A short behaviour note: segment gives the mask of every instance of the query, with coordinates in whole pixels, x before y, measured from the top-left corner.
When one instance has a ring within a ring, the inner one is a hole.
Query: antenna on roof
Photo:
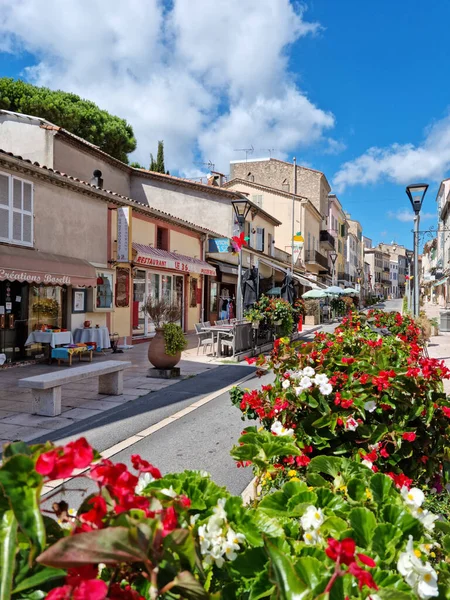
[[[276,151],[277,150],[273,148],[270,148],[266,149],[261,149],[261,151],[265,151],[269,152],[269,156],[270,158],[272,157],[272,153]]]
[[[245,159],[247,162],[248,154],[252,154],[254,152],[254,148],[252,144],[250,148],[240,149],[234,149],[235,152],[245,152]]]
[[[207,166],[211,172],[215,170],[215,164],[210,160],[207,162],[203,162],[195,163],[196,165],[201,166]]]

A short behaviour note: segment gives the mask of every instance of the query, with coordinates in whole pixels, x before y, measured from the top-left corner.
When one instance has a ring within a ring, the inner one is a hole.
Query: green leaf
[[[40,509],[40,494],[42,486],[42,478],[35,470],[34,461],[28,456],[17,454],[7,459],[0,469],[0,483],[8,500],[21,529],[30,540],[35,547],[36,551],[40,551],[45,547],[46,533]]]
[[[347,486],[348,496],[349,494],[350,498],[356,501],[361,501],[366,498],[366,486],[365,482],[360,480],[361,479],[353,478],[348,481]]]
[[[10,598],[14,572],[15,568],[15,557],[17,549],[17,537],[18,523],[13,512],[8,505],[6,499],[1,498],[0,503],[0,599],[6,599]]]
[[[442,545],[448,556],[449,554],[450,556],[450,535],[448,534],[442,538]]]
[[[391,478],[385,475],[380,473],[375,473],[372,477],[370,481],[370,488],[373,494],[373,498],[378,504],[382,504],[387,501],[387,500],[390,495],[393,488],[393,482]]]
[[[251,579],[258,573],[264,570],[268,562],[267,555],[263,548],[251,548],[243,552],[239,552],[236,559],[229,563],[230,570],[245,578]],[[267,586],[270,587],[268,580],[267,574],[266,572]]]
[[[259,572],[252,582],[249,596],[249,600],[261,600],[262,598],[266,598],[271,597],[275,589],[275,587],[270,582],[268,574],[267,569],[262,570],[264,571]],[[253,575],[255,572],[253,570]]]
[[[397,548],[402,539],[403,535],[401,529],[390,523],[381,523],[375,528],[372,541],[372,548],[380,557],[383,561],[390,562],[396,558]]]
[[[258,509],[262,511],[271,516],[289,516],[289,512],[287,506],[287,498],[282,491],[278,491],[268,495],[262,499],[259,505]]]
[[[377,591],[378,596],[383,600],[416,600],[417,596],[412,593],[403,592],[396,589],[388,589],[384,588],[386,589],[381,589]]]
[[[355,540],[357,544],[362,547],[369,546],[371,542],[374,530],[377,524],[375,517],[371,511],[366,508],[360,507],[362,508],[354,508],[350,513],[350,522],[355,534]]]
[[[177,554],[182,564],[186,564],[193,570],[195,566],[197,557],[195,546],[195,542],[191,532],[186,529],[175,529],[166,536],[163,543],[165,549],[168,549]]]
[[[49,567],[39,568],[39,570],[31,576],[21,581],[13,590],[13,594],[16,594],[25,590],[45,584],[50,581],[53,581],[59,579],[64,579],[67,574],[65,570]]]
[[[301,557],[295,564],[295,567],[301,578],[308,586],[313,591],[321,582],[326,574],[323,564],[316,558],[310,556]]]
[[[383,516],[385,521],[398,527],[403,532],[404,536],[410,535],[417,536],[421,534],[422,530],[422,526],[419,521],[415,518],[405,509],[401,507],[389,504],[383,508]]]
[[[295,569],[293,564],[288,556],[283,552],[274,544],[270,542],[266,542],[266,550],[268,554],[270,562],[270,580],[274,583],[277,590],[277,598],[280,600],[302,600],[307,595],[309,591],[306,585],[299,576]]]
[[[255,520],[257,525],[261,531],[269,537],[279,538],[284,536],[284,532],[283,528],[279,522],[276,518],[271,517],[262,511],[257,510],[255,513]]]
[[[329,475],[336,478],[342,469],[342,460],[339,458],[322,455],[313,458],[308,466],[308,473],[312,473],[316,472]]]
[[[68,568],[90,563],[96,563],[115,564],[121,562],[133,563],[145,561],[147,557],[147,548],[150,541],[130,535],[131,530],[124,527],[111,527],[106,529],[87,532],[63,538],[46,550],[37,558],[37,562],[49,566],[64,568]]]
[[[188,571],[184,571],[176,575],[173,581],[174,585],[172,589],[182,591],[182,597],[191,600],[208,600],[209,595],[197,579]]]
[[[321,532],[324,536],[329,535],[333,537],[340,537],[343,531],[347,530],[347,525],[346,521],[340,518],[335,516],[330,517],[326,518],[320,529]]]
[[[6,459],[11,457],[14,455],[18,454],[31,455],[31,450],[29,446],[25,442],[21,441],[17,441],[5,445],[3,452],[3,458]]]

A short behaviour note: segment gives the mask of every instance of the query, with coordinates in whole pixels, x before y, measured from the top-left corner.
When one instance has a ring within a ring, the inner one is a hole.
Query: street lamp
[[[332,285],[336,284],[335,283],[335,263],[337,259],[338,255],[335,251],[329,253],[329,256],[332,262],[333,267],[332,268]]]
[[[241,199],[231,201],[239,228],[239,233],[243,233],[244,229],[246,218],[252,206],[248,199]],[[236,316],[239,321],[243,318],[243,308],[242,285],[242,249],[239,249],[238,254],[238,276],[236,298]]]
[[[362,273],[362,269],[361,267],[357,267],[356,271],[358,276],[359,292],[359,300],[358,305],[360,308],[361,303],[362,289],[361,277]]]
[[[419,301],[419,267],[418,263],[419,249],[419,232],[420,212],[424,198],[428,188],[428,184],[420,183],[416,184],[412,184],[406,187],[406,192],[410,200],[415,215],[414,220],[414,299],[414,310],[413,312],[414,316],[418,317],[420,312]]]

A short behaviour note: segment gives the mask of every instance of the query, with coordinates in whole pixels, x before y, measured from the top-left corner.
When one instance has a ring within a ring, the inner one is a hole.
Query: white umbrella
[[[359,293],[356,289],[352,288],[347,288],[343,290],[343,294],[346,295],[359,295]]]
[[[304,293],[302,296],[303,299],[317,299],[324,298],[328,296],[325,292],[325,290],[317,289],[313,289]]]
[[[323,290],[326,294],[331,295],[342,295],[344,294],[344,290],[341,288],[337,286],[330,286]]]

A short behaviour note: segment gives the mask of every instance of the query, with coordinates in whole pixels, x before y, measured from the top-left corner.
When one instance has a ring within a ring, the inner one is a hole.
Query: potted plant
[[[146,313],[155,325],[155,335],[149,344],[148,353],[149,362],[157,369],[171,369],[181,360],[181,353],[186,347],[187,343],[183,332],[181,328],[177,323],[181,317],[181,307],[177,304],[164,298],[156,299],[150,296],[147,300],[143,307],[143,312]]]
[[[432,328],[432,336],[436,336],[439,335],[438,320],[435,316],[434,318],[430,319],[430,323]]]
[[[251,322],[252,326],[252,328],[257,329],[259,328],[260,324],[264,319],[264,315],[262,314],[260,309],[258,307],[256,303],[253,307],[246,312],[245,317]]]

